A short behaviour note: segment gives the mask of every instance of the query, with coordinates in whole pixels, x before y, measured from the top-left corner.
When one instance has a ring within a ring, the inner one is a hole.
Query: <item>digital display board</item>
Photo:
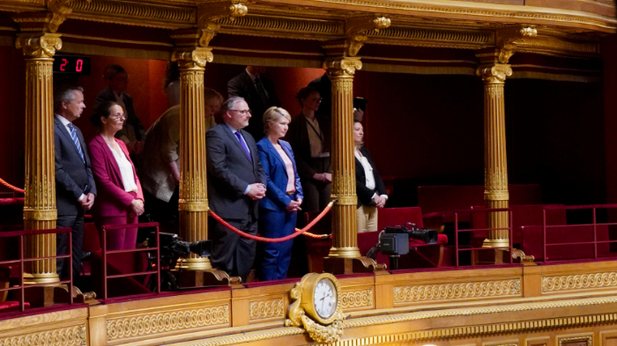
[[[59,56],[54,56],[53,71],[55,73],[66,73],[75,74],[90,75],[91,66],[90,57],[74,56]]]

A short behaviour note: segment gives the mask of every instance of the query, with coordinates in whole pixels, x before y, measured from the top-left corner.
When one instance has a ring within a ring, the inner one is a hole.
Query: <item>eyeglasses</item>
[[[126,115],[124,114],[120,115],[110,115],[110,118],[117,119],[126,119]]]
[[[231,111],[236,111],[243,115],[250,114],[251,112],[251,110],[250,109],[244,110],[228,109]]]

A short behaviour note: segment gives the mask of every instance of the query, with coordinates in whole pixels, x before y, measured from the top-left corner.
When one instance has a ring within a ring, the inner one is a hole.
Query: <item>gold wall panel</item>
[[[617,287],[617,272],[605,272],[601,273],[592,273],[557,276],[546,276],[542,277],[542,293],[551,293],[567,291],[573,291],[586,289],[605,288],[613,288]]]
[[[374,307],[374,291],[371,287],[370,289],[350,291],[342,291],[340,297],[341,307],[345,310],[364,308],[369,308],[369,309]]]
[[[106,323],[107,333],[107,339],[110,341],[127,338],[143,336],[150,336],[161,333],[179,331],[186,331],[190,329],[220,325],[224,326],[230,324],[230,309],[228,304],[204,308],[154,313],[143,313],[129,317],[108,319]]]
[[[593,346],[593,333],[585,333],[584,334],[568,335],[559,335],[556,337],[558,346]]]
[[[550,344],[551,338],[547,336],[542,336],[540,337],[533,337],[525,338],[524,345],[527,346],[552,346],[551,342]]]
[[[606,331],[601,331],[599,334],[599,341],[598,339],[599,346],[617,346],[617,330],[604,330]]]
[[[87,346],[86,325],[82,325],[55,329],[5,338],[0,338],[0,345],[13,346]]]
[[[440,301],[445,301],[469,299],[488,298],[515,296],[521,296],[521,279],[508,280],[462,283],[431,285],[405,286],[398,286],[394,288],[394,304],[403,304],[415,302]]]
[[[253,301],[249,303],[249,308],[250,312],[249,319],[251,321],[267,319],[276,318],[284,318],[285,314],[286,308],[284,304],[284,299],[275,299],[263,301]]]

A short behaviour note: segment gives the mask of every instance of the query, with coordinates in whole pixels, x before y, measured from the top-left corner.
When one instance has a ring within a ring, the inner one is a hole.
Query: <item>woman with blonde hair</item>
[[[267,178],[267,184],[266,197],[259,201],[259,218],[260,232],[264,237],[273,238],[283,237],[292,234],[296,225],[297,213],[300,209],[303,197],[303,193],[292,150],[290,144],[281,139],[286,135],[291,118],[289,114],[285,109],[278,107],[271,107],[264,113],[263,120],[266,135],[257,144],[261,163]],[[285,279],[291,258],[291,251],[293,240],[277,243],[261,243],[259,250],[259,256],[258,277],[263,281]]]

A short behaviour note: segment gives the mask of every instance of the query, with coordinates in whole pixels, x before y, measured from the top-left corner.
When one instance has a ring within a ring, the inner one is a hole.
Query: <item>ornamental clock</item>
[[[303,277],[300,283],[297,283],[290,293],[292,298],[296,300],[290,306],[288,315],[289,317],[285,324],[289,326],[303,326],[309,333],[313,340],[324,343],[334,342],[338,340],[342,334],[342,320],[346,317],[341,313],[340,300],[340,287],[336,277],[328,273],[316,274],[318,273],[309,273]]]

